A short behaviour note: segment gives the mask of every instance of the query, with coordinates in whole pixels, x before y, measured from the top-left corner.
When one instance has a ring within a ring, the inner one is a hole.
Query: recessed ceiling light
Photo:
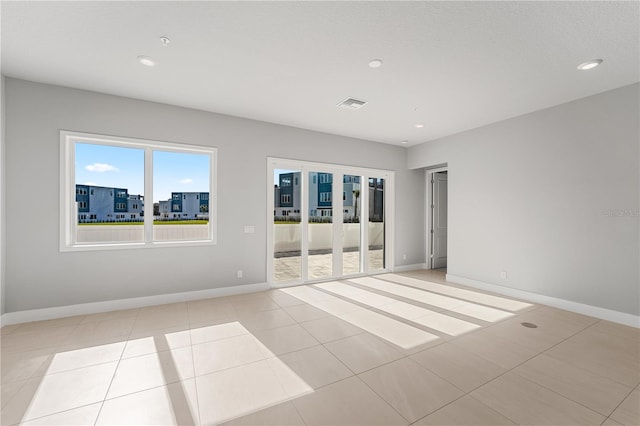
[[[374,59],[369,62],[369,67],[372,68],[378,68],[382,66],[383,62],[382,60],[378,59]]]
[[[164,36],[163,36],[161,37],[160,38],[161,43],[164,47],[168,46],[171,41],[168,37]]]
[[[595,59],[588,61],[578,65],[577,69],[580,70],[587,70],[592,69],[600,65],[603,61],[602,59]]]
[[[413,126],[416,128],[423,128],[424,126],[424,124],[418,123]]]
[[[138,62],[145,66],[152,67],[156,65],[156,63],[154,59],[150,57],[142,55],[141,55],[137,57]]]

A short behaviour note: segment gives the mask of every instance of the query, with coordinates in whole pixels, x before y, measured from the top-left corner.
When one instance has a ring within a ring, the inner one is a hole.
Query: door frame
[[[425,203],[425,245],[426,249],[425,258],[425,269],[432,269],[432,250],[433,241],[431,231],[431,227],[433,219],[433,211],[431,207],[433,200],[433,188],[432,186],[433,174],[440,172],[447,171],[449,174],[449,168],[447,163],[442,164],[426,168],[425,173],[425,186],[426,190]],[[449,196],[447,199],[447,216],[449,213]],[[449,234],[447,231],[447,247],[449,246],[448,241]]]
[[[332,202],[333,220],[333,261],[334,276],[320,280],[304,280],[306,261],[306,256],[302,255],[302,276],[300,280],[277,283],[273,282],[274,263],[273,258],[273,214],[274,210],[273,185],[273,174],[275,169],[301,170],[301,188],[305,188],[309,171],[333,173],[333,201],[337,194],[342,194],[342,175],[354,175],[363,177],[362,188],[366,184],[368,189],[368,177],[385,178],[384,213],[384,256],[385,269],[368,272],[368,258],[364,250],[361,259],[364,272],[343,276],[348,277],[365,276],[373,272],[377,273],[388,272],[394,269],[395,177],[395,172],[390,170],[365,168],[345,165],[314,162],[276,157],[267,157],[267,180],[266,187],[267,199],[266,220],[265,224],[267,237],[266,245],[266,281],[270,288],[276,288],[339,279],[343,277],[342,273],[334,274],[338,265],[342,265],[342,240],[337,236],[342,236],[342,225],[337,233],[336,228],[343,223],[342,214],[344,209],[341,196],[337,197],[340,202]],[[306,254],[308,247],[308,197],[305,192],[301,198],[301,252]],[[361,208],[361,222],[363,230],[368,224],[368,209]],[[361,248],[368,248],[368,232],[361,231]],[[361,199],[362,206],[368,206],[368,190],[361,192]]]

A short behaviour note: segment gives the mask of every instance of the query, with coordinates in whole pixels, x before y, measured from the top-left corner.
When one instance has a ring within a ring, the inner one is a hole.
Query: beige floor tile
[[[365,331],[338,318],[331,316],[301,323],[301,326],[305,328],[310,334],[320,342],[324,343],[359,334]]]
[[[156,330],[180,326],[188,327],[189,319],[187,304],[175,306],[169,305],[162,305],[165,306],[169,306],[166,311],[159,309],[155,309],[147,308],[141,309],[136,319],[132,329],[132,334],[150,332]]]
[[[296,324],[296,321],[282,309],[275,309],[271,310],[238,314],[238,322],[251,332],[275,328]]]
[[[27,425],[32,426],[38,425],[43,426],[52,426],[56,425],[65,426],[81,426],[94,424],[96,420],[101,407],[102,403],[93,404],[55,414],[26,422],[20,424],[27,426]]]
[[[640,392],[637,388],[632,392],[628,396],[616,409],[611,415],[612,419],[621,424],[628,426],[640,425]]]
[[[14,324],[10,325],[6,325],[1,328],[0,329],[0,336],[8,335],[9,334],[15,331],[19,328],[21,324]]]
[[[132,334],[127,342],[122,358],[128,358],[155,353],[191,345],[191,331],[184,326],[179,327],[173,327],[168,329],[156,330],[150,332],[138,333],[137,337]]]
[[[303,380],[308,384],[315,389],[340,380],[344,379],[353,375],[351,371],[326,349],[322,345],[309,348],[279,356],[279,359],[284,363]]]
[[[482,426],[517,425],[496,411],[488,407],[472,397],[468,396],[464,396],[430,415],[414,423],[414,426],[454,426],[467,425]]]
[[[187,302],[189,324],[196,324],[214,321],[234,321],[237,317],[236,312],[231,303],[225,300],[219,299],[206,299],[206,300]]]
[[[46,374],[53,356],[54,349],[41,349],[39,350],[7,354],[3,353],[1,359],[1,381],[3,385],[16,381],[20,381]]]
[[[85,317],[84,315],[76,316],[66,317],[48,320],[31,322],[19,324],[15,332],[19,333],[46,329],[54,327],[58,327],[78,325],[83,321]]]
[[[632,327],[603,320],[600,320],[590,328],[595,331],[599,331],[604,333],[617,336],[626,340],[638,342],[638,346],[640,346],[640,328]]]
[[[194,368],[191,346],[177,349],[121,360],[118,366],[107,396],[110,399],[175,382],[188,379],[194,377]]]
[[[510,369],[535,356],[537,352],[519,345],[509,340],[488,333],[483,329],[450,341],[451,343],[466,350],[474,353],[485,359],[506,369]]]
[[[105,401],[95,425],[147,425],[151,426],[162,425],[175,425],[186,426],[199,424],[198,410],[195,383],[194,379],[178,382],[144,391]]]
[[[630,387],[636,387],[640,382],[640,365],[638,361],[640,348],[632,341],[613,335],[607,334],[597,330],[588,329],[579,333],[567,340],[548,350],[545,354],[557,359],[611,379]]]
[[[281,403],[312,391],[311,387],[298,377],[277,358],[271,358],[202,376],[196,378],[198,400],[202,424],[216,424],[253,413]]]
[[[326,312],[310,305],[305,303],[300,305],[285,307],[284,310],[298,322],[305,322],[329,316],[330,315]]]
[[[399,317],[404,319],[411,320],[429,315],[436,312],[435,310],[431,310],[405,302],[400,301],[396,301],[379,308],[381,310],[392,315]]]
[[[305,424],[294,406],[291,402],[286,402],[259,411],[248,415],[236,418],[222,424],[224,426],[297,426]]]
[[[324,346],[331,352],[352,371],[357,374],[396,360],[402,358],[403,354],[396,349],[379,339],[368,333],[364,333],[328,343]]]
[[[125,347],[126,342],[119,342],[108,344],[88,347],[65,351],[60,349],[54,353],[49,366],[47,370],[47,374],[51,374],[75,369],[119,360]]]
[[[275,355],[280,355],[314,346],[321,344],[314,338],[302,327],[298,324],[255,332],[252,334]]]
[[[275,290],[270,290],[265,293],[270,297],[282,308],[292,306],[303,304],[304,302],[299,299],[289,295],[278,289],[273,289]]]
[[[603,423],[605,417],[581,405],[532,382],[513,373],[506,374],[472,392],[471,396],[510,419],[519,424],[554,425],[591,425]]]
[[[253,313],[257,312],[270,310],[275,309],[280,309],[279,305],[269,297],[263,294],[259,297],[238,299],[230,299],[231,304],[235,310],[238,314],[245,313]]]
[[[615,408],[632,389],[619,383],[601,376],[594,374],[589,371],[542,354],[530,360],[513,370],[513,372],[541,385],[606,416],[610,415]]]
[[[2,410],[2,424],[11,424],[30,420],[95,403],[102,401],[105,397],[117,366],[117,362],[112,362],[53,374],[29,380]]]
[[[625,426],[617,422],[610,418],[607,418],[602,424],[601,426]]]
[[[128,337],[136,318],[117,318],[109,320],[88,322],[78,325],[71,335],[65,340],[64,344],[72,344],[76,342],[91,342],[100,338],[119,337],[123,336]]]
[[[241,335],[235,337],[193,345],[193,354],[195,375],[198,376],[266,359],[275,355],[257,339],[252,335]]]
[[[361,379],[407,420],[412,423],[463,395],[461,391],[409,358],[404,358],[368,371],[359,375]]]
[[[52,348],[58,346],[68,337],[73,334],[77,326],[75,325],[55,327],[36,329],[24,332],[20,332],[16,331],[7,335],[2,337],[2,354],[5,355],[11,353],[34,351],[39,349]]]
[[[493,335],[507,340],[538,353],[546,350],[564,340],[567,336],[562,337],[549,331],[553,330],[553,325],[543,325],[530,316],[526,317],[523,315],[486,328],[485,332],[489,335]],[[523,326],[521,322],[529,322],[538,325],[538,328],[528,328]]]
[[[364,309],[347,313],[340,316],[340,318],[373,334],[399,347],[406,349],[410,349],[423,344],[440,340],[438,336],[411,325],[370,310]]]
[[[234,321],[232,322],[226,322],[214,325],[192,328],[190,331],[191,337],[191,341],[194,345],[211,341],[219,340],[231,337],[239,336],[245,334],[251,334],[240,322]]]
[[[388,426],[409,424],[401,416],[357,377],[353,377],[324,387],[312,393],[296,399],[293,402],[306,425],[383,425]]]
[[[459,319],[443,313],[434,312],[425,316],[413,319],[412,322],[451,336],[459,336],[481,328],[481,326],[472,322]]]
[[[473,290],[462,289],[439,283],[432,282],[405,276],[396,274],[385,274],[377,277],[385,280],[418,288],[436,293],[453,297],[468,301],[485,305],[512,312],[519,312],[532,307],[532,304],[500,296],[486,294]]]
[[[506,371],[505,369],[473,353],[456,346],[448,343],[443,344],[426,350],[410,356],[415,361],[464,391],[468,392],[488,382]]]
[[[5,407],[9,402],[20,390],[27,382],[27,380],[18,381],[7,383],[3,383],[0,387],[0,408]]]
[[[132,309],[111,311],[93,314],[87,315],[83,318],[80,324],[85,324],[91,322],[101,321],[105,321],[117,319],[136,318],[138,314],[140,309]]]

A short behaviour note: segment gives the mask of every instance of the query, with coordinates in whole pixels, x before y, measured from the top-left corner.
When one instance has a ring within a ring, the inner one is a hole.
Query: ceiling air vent
[[[338,104],[337,106],[341,108],[355,110],[360,108],[366,104],[367,104],[367,102],[353,98],[348,98]]]

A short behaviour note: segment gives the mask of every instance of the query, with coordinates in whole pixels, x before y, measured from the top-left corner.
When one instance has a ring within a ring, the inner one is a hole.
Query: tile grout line
[[[193,341],[191,331],[191,319],[188,301],[186,305],[187,311],[187,316],[189,339],[189,346],[191,354],[191,358],[192,366],[194,374],[193,378],[195,391],[195,401],[197,412],[197,424],[200,425],[202,424],[202,416],[200,410],[200,404],[198,394],[198,388],[196,376],[195,357],[194,358]]]
[[[542,387],[559,396],[575,403],[597,414],[606,418],[607,417],[589,407],[587,407],[582,404],[547,387],[526,378],[514,371],[512,371],[529,361],[547,352],[557,346],[565,342],[593,325],[593,323],[576,332],[546,349],[525,360],[504,372],[468,393],[469,396],[473,397],[471,393],[495,381],[508,373],[513,373],[525,380]],[[502,415],[517,424],[517,422],[500,412],[498,412]],[[512,344],[517,344],[516,342],[512,342]],[[480,358],[487,359],[481,356]]]
[[[140,311],[138,310],[135,317],[134,321],[132,324],[127,337],[126,342],[123,348],[112,377],[104,397],[102,401],[94,422],[94,426],[96,425],[100,416],[110,390],[116,375],[121,362],[123,358],[124,352],[126,350],[127,344],[130,340],[130,338],[138,318]]]

